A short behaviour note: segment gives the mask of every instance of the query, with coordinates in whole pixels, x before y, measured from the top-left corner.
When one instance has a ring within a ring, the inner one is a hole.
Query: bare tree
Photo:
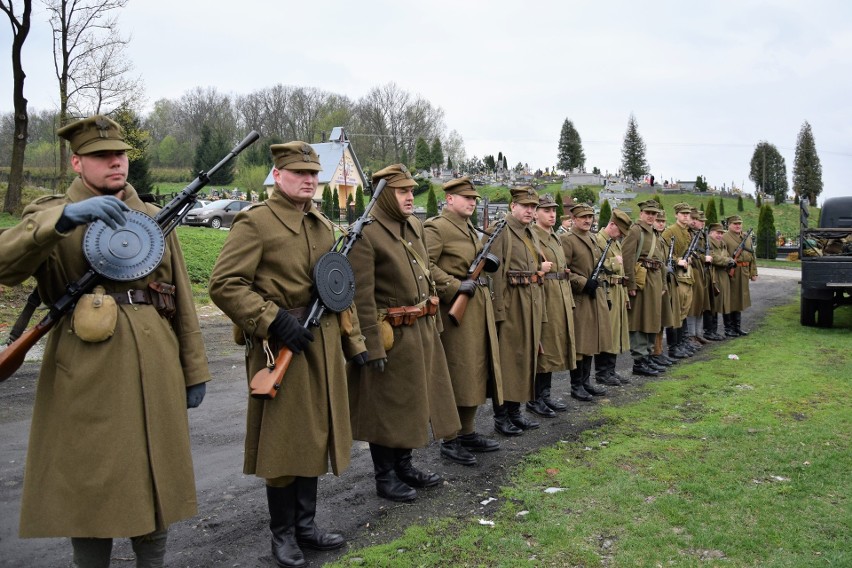
[[[20,19],[16,16],[13,2],[2,0],[0,4],[0,10],[7,14],[13,31],[12,54],[13,78],[14,130],[10,176],[4,204],[4,211],[8,213],[16,212],[20,208],[23,179],[24,156],[27,143],[28,114],[27,109],[27,100],[24,96],[24,87],[25,75],[22,64],[21,57],[22,48],[30,28],[30,19],[32,8],[32,0],[23,0],[23,11]]]
[[[50,22],[53,32],[53,45],[55,73],[59,83],[59,127],[63,126],[74,118],[87,114],[103,112],[106,106],[116,107],[137,102],[140,81],[126,77],[131,68],[122,52],[130,40],[117,34],[117,11],[125,7],[129,0],[45,0],[45,5],[50,15]],[[59,181],[64,184],[68,162],[68,148],[64,140],[60,140]]]

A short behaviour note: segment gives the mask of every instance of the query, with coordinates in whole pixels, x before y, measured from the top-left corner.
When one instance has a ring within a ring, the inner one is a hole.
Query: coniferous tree
[[[206,122],[202,127],[200,140],[195,153],[192,176],[196,177],[199,171],[206,171],[217,163],[231,151],[231,146],[221,131],[212,129]],[[234,159],[224,165],[210,177],[210,183],[214,186],[226,186],[232,184],[234,177]]]
[[[438,214],[438,208],[436,195],[434,189],[431,185],[428,191],[426,209],[426,214],[427,218],[433,217]]]
[[[133,147],[126,152],[129,164],[127,182],[133,186],[139,194],[149,194],[152,190],[152,183],[150,177],[148,151],[150,136],[149,132],[141,128],[141,122],[135,112],[127,106],[123,106],[114,112],[114,119],[123,127],[125,142]]]
[[[612,216],[612,211],[611,206],[608,200],[604,200],[601,206],[599,215],[598,226],[599,231],[605,227],[609,222]]]
[[[561,170],[567,173],[576,168],[582,168],[585,164],[585,157],[580,136],[578,132],[571,121],[566,118],[562,126],[558,147],[558,158],[557,167]]]
[[[707,220],[706,223],[708,225],[712,223],[717,223],[719,218],[716,209],[715,200],[711,197],[708,201],[707,206],[705,210],[705,215]]]
[[[718,209],[719,213],[719,216],[723,218],[725,217],[724,202],[723,198],[719,196],[719,205]]]
[[[332,196],[330,186],[327,184],[325,184],[323,189],[322,202],[322,210],[325,215],[330,218],[332,217]]]
[[[447,159],[447,168],[449,171],[453,171],[453,164],[452,160],[450,156],[448,156]]]
[[[439,138],[436,137],[433,141],[430,151],[431,159],[431,165],[440,168],[444,162],[444,157],[441,143]]]
[[[737,204],[737,208],[738,212],[743,212],[744,210],[744,203],[742,197],[743,196],[739,194]]]
[[[339,196],[337,187],[335,187],[332,192],[331,201],[331,211],[334,221],[339,221],[340,217],[340,209]]]
[[[358,218],[364,213],[366,206],[364,200],[364,194],[362,186],[358,185],[356,189],[355,198],[355,213]]]
[[[786,166],[784,158],[773,144],[763,141],[756,146],[751,160],[749,177],[755,184],[758,192],[773,196],[777,205],[784,202],[788,189],[788,184],[786,176]]]
[[[806,121],[802,126],[797,139],[793,170],[793,191],[795,195],[808,199],[811,206],[817,206],[817,196],[821,193],[823,188],[821,163],[816,150],[814,138],[810,124]]]
[[[622,152],[622,169],[623,175],[629,179],[638,180],[642,178],[650,169],[646,159],[646,146],[638,131],[638,125],[632,112],[629,118],[627,130],[624,137]]]
[[[564,214],[564,208],[562,195],[561,190],[557,190],[555,195],[556,207],[556,213],[557,223],[559,223],[561,219]]]
[[[758,209],[760,208],[762,204],[762,201],[759,193],[756,198],[756,206]]]
[[[430,168],[432,158],[430,149],[428,143],[421,137],[419,137],[416,142],[415,147],[415,169],[418,171],[429,170]]]
[[[576,203],[584,203],[591,204],[595,201],[596,197],[594,191],[589,188],[585,186],[578,186],[571,194],[573,198]]]
[[[478,210],[475,208],[470,218],[472,223],[475,227],[479,227]]]
[[[777,255],[777,241],[773,210],[769,204],[764,204],[760,209],[758,223],[756,242],[756,255],[758,258],[771,259],[775,259]]]

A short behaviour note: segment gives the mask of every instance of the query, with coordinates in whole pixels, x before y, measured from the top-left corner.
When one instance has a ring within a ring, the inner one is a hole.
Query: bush
[[[777,255],[777,241],[773,210],[769,204],[765,204],[760,208],[756,240],[756,247],[755,256],[758,258],[771,259],[775,259]]]

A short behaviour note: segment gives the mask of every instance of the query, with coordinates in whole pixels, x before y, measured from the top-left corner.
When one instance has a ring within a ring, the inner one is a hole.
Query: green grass
[[[353,551],[332,566],[548,566],[625,567],[629,566],[746,567],[852,566],[852,549],[847,545],[852,523],[849,496],[852,491],[850,440],[852,363],[852,308],[838,310],[834,329],[805,328],[798,325],[798,304],[794,302],[771,311],[761,329],[747,337],[709,348],[707,361],[678,365],[667,379],[647,383],[645,399],[623,406],[600,404],[603,426],[529,456],[515,471],[512,484],[502,490],[497,508],[490,513],[410,527],[402,538],[382,546]],[[496,523],[493,527],[478,525],[480,515]],[[547,487],[562,488],[561,493],[545,494]]]

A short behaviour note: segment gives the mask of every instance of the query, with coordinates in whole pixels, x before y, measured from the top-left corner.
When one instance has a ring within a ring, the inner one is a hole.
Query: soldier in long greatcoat
[[[603,252],[590,230],[594,219],[594,211],[589,205],[581,204],[570,208],[574,222],[571,232],[561,238],[566,264],[570,270],[570,281],[575,300],[574,321],[575,336],[576,368],[571,371],[571,397],[583,401],[591,401],[593,396],[602,396],[606,394],[606,389],[591,382],[591,369],[594,357],[597,353],[613,351],[612,332],[607,301],[606,290],[600,286],[600,280],[591,278],[594,270]]]
[[[437,313],[437,298],[421,222],[413,215],[413,189],[416,183],[406,168],[400,164],[382,169],[373,176],[374,188],[384,178],[387,185],[381,193],[372,212],[373,221],[365,227],[350,256],[356,279],[355,303],[370,357],[366,366],[349,366],[349,385],[351,416],[354,439],[369,442],[375,470],[377,495],[395,501],[410,501],[417,497],[414,488],[431,487],[441,483],[440,476],[421,471],[412,465],[412,449],[425,446],[429,441],[429,425],[435,439],[456,436],[461,427],[446,359],[439,335],[441,321]]]
[[[730,314],[731,286],[728,271],[737,266],[728,251],[727,245],[723,242],[724,228],[720,223],[710,224],[708,229],[710,238],[712,263],[711,272],[711,280],[708,284],[714,286],[717,291],[715,295],[711,311],[711,317],[708,328],[716,340],[723,340],[724,336],[718,334],[718,314]]]
[[[551,262],[542,259],[538,239],[532,231],[531,224],[540,197],[531,187],[512,188],[512,202],[506,220],[506,227],[494,242],[492,252],[500,261],[500,266],[493,276],[494,307],[500,345],[500,358],[503,383],[504,404],[493,403],[495,430],[507,436],[521,435],[524,430],[538,428],[541,424],[520,414],[520,404],[534,398],[534,378],[540,346],[542,325],[546,318],[542,276],[551,269]]]
[[[200,404],[210,374],[184,259],[175,233],[168,235],[163,258],[151,274],[133,281],[100,280],[91,297],[101,296],[102,311],[116,315],[109,329],[85,329],[76,322],[82,312],[62,314],[48,336],[37,387],[24,480],[20,528],[21,537],[71,537],[75,566],[109,566],[112,537],[131,537],[139,566],[162,566],[169,524],[196,514],[196,500],[186,407]],[[25,208],[20,224],[0,231],[0,284],[13,286],[34,275],[42,302],[50,306],[66,293],[66,286],[80,279],[89,269],[82,246],[87,223],[101,219],[116,228],[131,209],[155,216],[159,208],[142,202],[133,187],[126,182],[128,162],[122,127],[104,116],[94,116],[63,127],[57,134],[70,142],[72,168],[79,174],[63,196],[43,197]],[[157,311],[151,283],[174,284],[174,314]],[[94,305],[82,298],[78,310]],[[98,326],[112,319],[98,316]]]
[[[327,550],[344,546],[343,535],[321,531],[315,525],[317,478],[331,469],[337,476],[348,467],[352,440],[349,416],[344,356],[366,363],[365,347],[356,319],[349,310],[341,315],[326,311],[316,327],[305,329],[303,323],[312,300],[314,265],[335,244],[332,225],[313,204],[321,162],[311,145],[299,141],[271,146],[275,186],[269,198],[237,215],[211,275],[210,297],[239,328],[246,345],[246,369],[248,380],[267,367],[267,348],[275,355],[284,346],[294,355],[274,399],[249,398],[243,472],[264,478],[269,509],[273,556],[280,565],[302,565],[305,561],[301,548]]]
[[[482,271],[477,279],[468,277],[468,269],[484,248],[470,219],[474,211],[479,194],[468,176],[446,182],[443,187],[446,197],[446,204],[441,214],[426,221],[424,227],[432,277],[436,284],[443,329],[441,339],[450,372],[461,429],[458,436],[446,436],[441,445],[441,455],[457,463],[474,466],[477,458],[471,453],[497,451],[500,444],[475,432],[475,419],[477,408],[485,402],[489,392],[498,403],[502,401],[502,380],[496,324],[487,273]],[[468,301],[462,317],[452,318],[449,312],[461,295]]]
[[[632,224],[630,217],[621,209],[614,209],[608,223],[595,236],[598,247],[605,251],[609,242],[607,258],[604,264],[605,275],[602,279],[607,282],[607,296],[612,336],[612,350],[599,352],[594,358],[596,382],[604,385],[617,386],[629,383],[629,379],[616,373],[617,354],[629,351],[628,298],[624,281],[624,266],[621,242]]]
[[[709,317],[711,306],[710,291],[707,284],[708,274],[712,270],[711,265],[712,259],[706,253],[710,247],[705,229],[706,218],[704,212],[693,208],[691,212],[691,230],[700,232],[695,252],[692,256],[691,261],[693,268],[694,283],[693,288],[693,298],[688,317],[688,329],[692,340],[704,344],[710,343],[711,339],[703,336],[704,322]]]
[[[634,374],[655,376],[658,372],[648,364],[647,359],[651,356],[656,334],[662,329],[661,315],[664,284],[664,269],[657,255],[661,244],[654,231],[654,222],[660,209],[656,201],[649,200],[639,204],[641,217],[633,224],[623,242],[622,247],[628,291],[631,303],[630,316],[630,340]]]
[[[692,207],[686,202],[674,204],[676,222],[667,227],[662,234],[663,239],[668,244],[674,239],[673,255],[675,286],[668,291],[673,295],[672,305],[680,308],[674,314],[674,322],[672,326],[666,328],[666,336],[670,353],[677,348],[690,356],[699,348],[687,340],[686,320],[692,303],[694,282],[694,270],[689,258],[684,258],[694,235],[690,228]]]
[[[538,357],[535,379],[535,400],[527,402],[527,409],[543,417],[554,417],[556,412],[567,411],[567,405],[560,400],[551,398],[552,376],[553,372],[567,370],[576,368],[576,354],[574,350],[575,337],[573,316],[574,300],[569,278],[570,274],[559,237],[554,230],[556,222],[556,202],[550,194],[541,196],[535,215],[535,222],[532,230],[539,240],[541,253],[547,261],[551,262],[550,271],[544,274],[545,279],[544,287],[547,322],[543,325],[541,342],[542,350]]]
[[[749,335],[746,331],[742,329],[741,320],[742,311],[751,306],[749,284],[758,278],[757,264],[754,254],[754,240],[750,239],[744,246],[739,256],[735,261],[734,275],[731,280],[731,305],[729,314],[723,314],[723,319],[725,323],[726,335],[730,337]],[[729,252],[733,258],[737,248],[743,241],[745,236],[742,230],[742,219],[737,215],[727,217],[727,225],[728,229],[723,238]]]

